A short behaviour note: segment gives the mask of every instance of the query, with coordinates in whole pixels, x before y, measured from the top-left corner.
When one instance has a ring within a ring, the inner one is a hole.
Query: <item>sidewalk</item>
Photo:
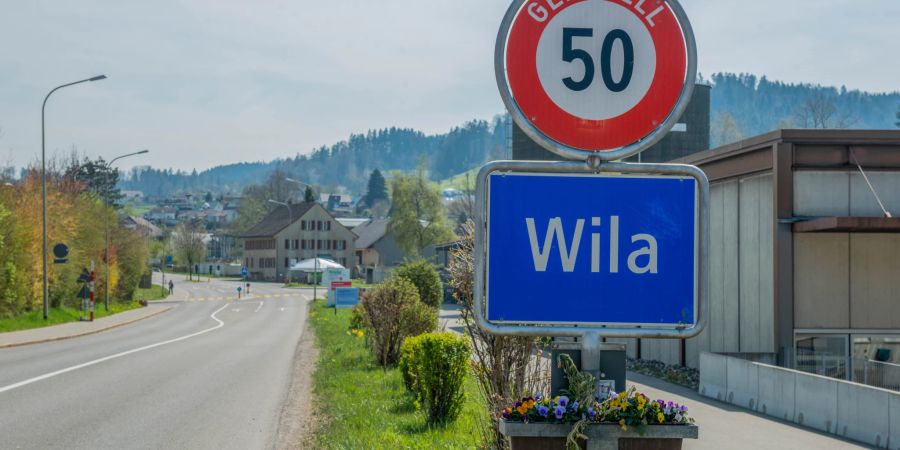
[[[151,305],[146,307],[132,310],[95,320],[94,322],[74,322],[48,327],[5,333],[0,333],[0,349],[67,339],[98,333],[146,319],[163,313],[173,308],[172,305]]]
[[[765,416],[701,396],[693,390],[640,374],[627,372],[627,383],[653,399],[671,400],[689,407],[689,415],[694,417],[700,429],[700,440],[686,440],[683,445],[685,449],[768,449],[865,449],[864,445]]]

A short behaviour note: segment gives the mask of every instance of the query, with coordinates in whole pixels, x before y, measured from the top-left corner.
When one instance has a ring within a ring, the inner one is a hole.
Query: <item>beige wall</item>
[[[709,322],[706,330],[697,337],[686,341],[685,361],[688,366],[699,367],[699,353],[706,351],[726,353],[775,353],[775,309],[773,269],[774,263],[774,185],[771,173],[714,183],[711,187],[710,229],[710,249]],[[656,359],[670,363],[678,363],[679,341],[642,340],[642,352],[644,359]]]
[[[900,328],[900,235],[889,234],[836,233],[798,234],[794,235],[795,259],[795,285],[794,290],[795,312],[795,327],[802,329],[890,329]]]
[[[356,235],[341,225],[320,205],[316,205],[300,218],[295,218],[295,222],[277,235],[276,244],[278,274],[286,274],[287,270],[284,266],[284,258],[300,260],[313,258],[318,254],[332,255],[330,258],[341,264],[342,258],[346,259],[346,267],[351,268],[356,264],[355,245]],[[321,250],[309,249],[296,249],[284,250],[284,239],[317,240],[330,240],[347,241],[347,250],[329,250],[324,245]],[[301,224],[301,220],[312,221],[331,221],[331,231],[324,231],[324,224],[322,231],[309,230],[303,231]]]
[[[799,171],[794,174],[794,212],[796,216],[828,217],[832,216],[843,217],[847,216],[882,217],[883,213],[876,200],[861,174],[857,171]],[[867,175],[887,210],[895,214],[900,213],[900,179],[895,172],[866,171]]]
[[[851,300],[850,318],[852,328],[865,329],[900,328],[900,234],[852,234],[850,238],[851,244],[850,296]]]

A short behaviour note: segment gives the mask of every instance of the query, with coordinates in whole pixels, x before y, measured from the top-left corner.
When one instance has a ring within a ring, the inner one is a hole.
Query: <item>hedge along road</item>
[[[236,282],[185,283],[176,278],[176,295],[191,300],[162,315],[120,329],[81,338],[0,350],[0,424],[4,448],[238,448],[242,449],[271,448],[275,441],[280,413],[289,386],[292,361],[306,320],[308,292],[282,289],[275,285],[254,284],[252,295],[239,301],[211,300],[237,288]]]

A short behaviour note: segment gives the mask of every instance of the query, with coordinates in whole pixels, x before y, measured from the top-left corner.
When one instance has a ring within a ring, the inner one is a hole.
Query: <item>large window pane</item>
[[[847,342],[848,338],[845,334],[835,336],[798,336],[796,343],[796,369],[802,371],[835,378],[846,379],[848,374],[847,365],[848,360],[847,349]]]
[[[853,381],[883,388],[895,390],[900,390],[900,335],[854,335],[852,348],[853,366]]]

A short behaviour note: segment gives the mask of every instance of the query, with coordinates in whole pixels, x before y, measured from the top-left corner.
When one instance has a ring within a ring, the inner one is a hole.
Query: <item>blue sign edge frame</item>
[[[709,267],[709,221],[710,185],[707,175],[696,166],[677,164],[652,164],[609,162],[590,160],[586,162],[498,161],[487,164],[479,172],[476,183],[475,270],[474,312],[476,323],[487,332],[496,335],[521,336],[582,337],[590,333],[609,338],[648,338],[681,339],[694,337],[703,331],[708,323],[709,295],[708,281]],[[522,174],[611,174],[680,176],[693,178],[697,181],[698,201],[698,269],[695,275],[697,290],[696,324],[689,326],[661,327],[657,325],[643,325],[590,323],[582,324],[561,324],[553,322],[527,324],[495,322],[488,320],[486,311],[487,295],[487,248],[489,176],[499,172]]]

